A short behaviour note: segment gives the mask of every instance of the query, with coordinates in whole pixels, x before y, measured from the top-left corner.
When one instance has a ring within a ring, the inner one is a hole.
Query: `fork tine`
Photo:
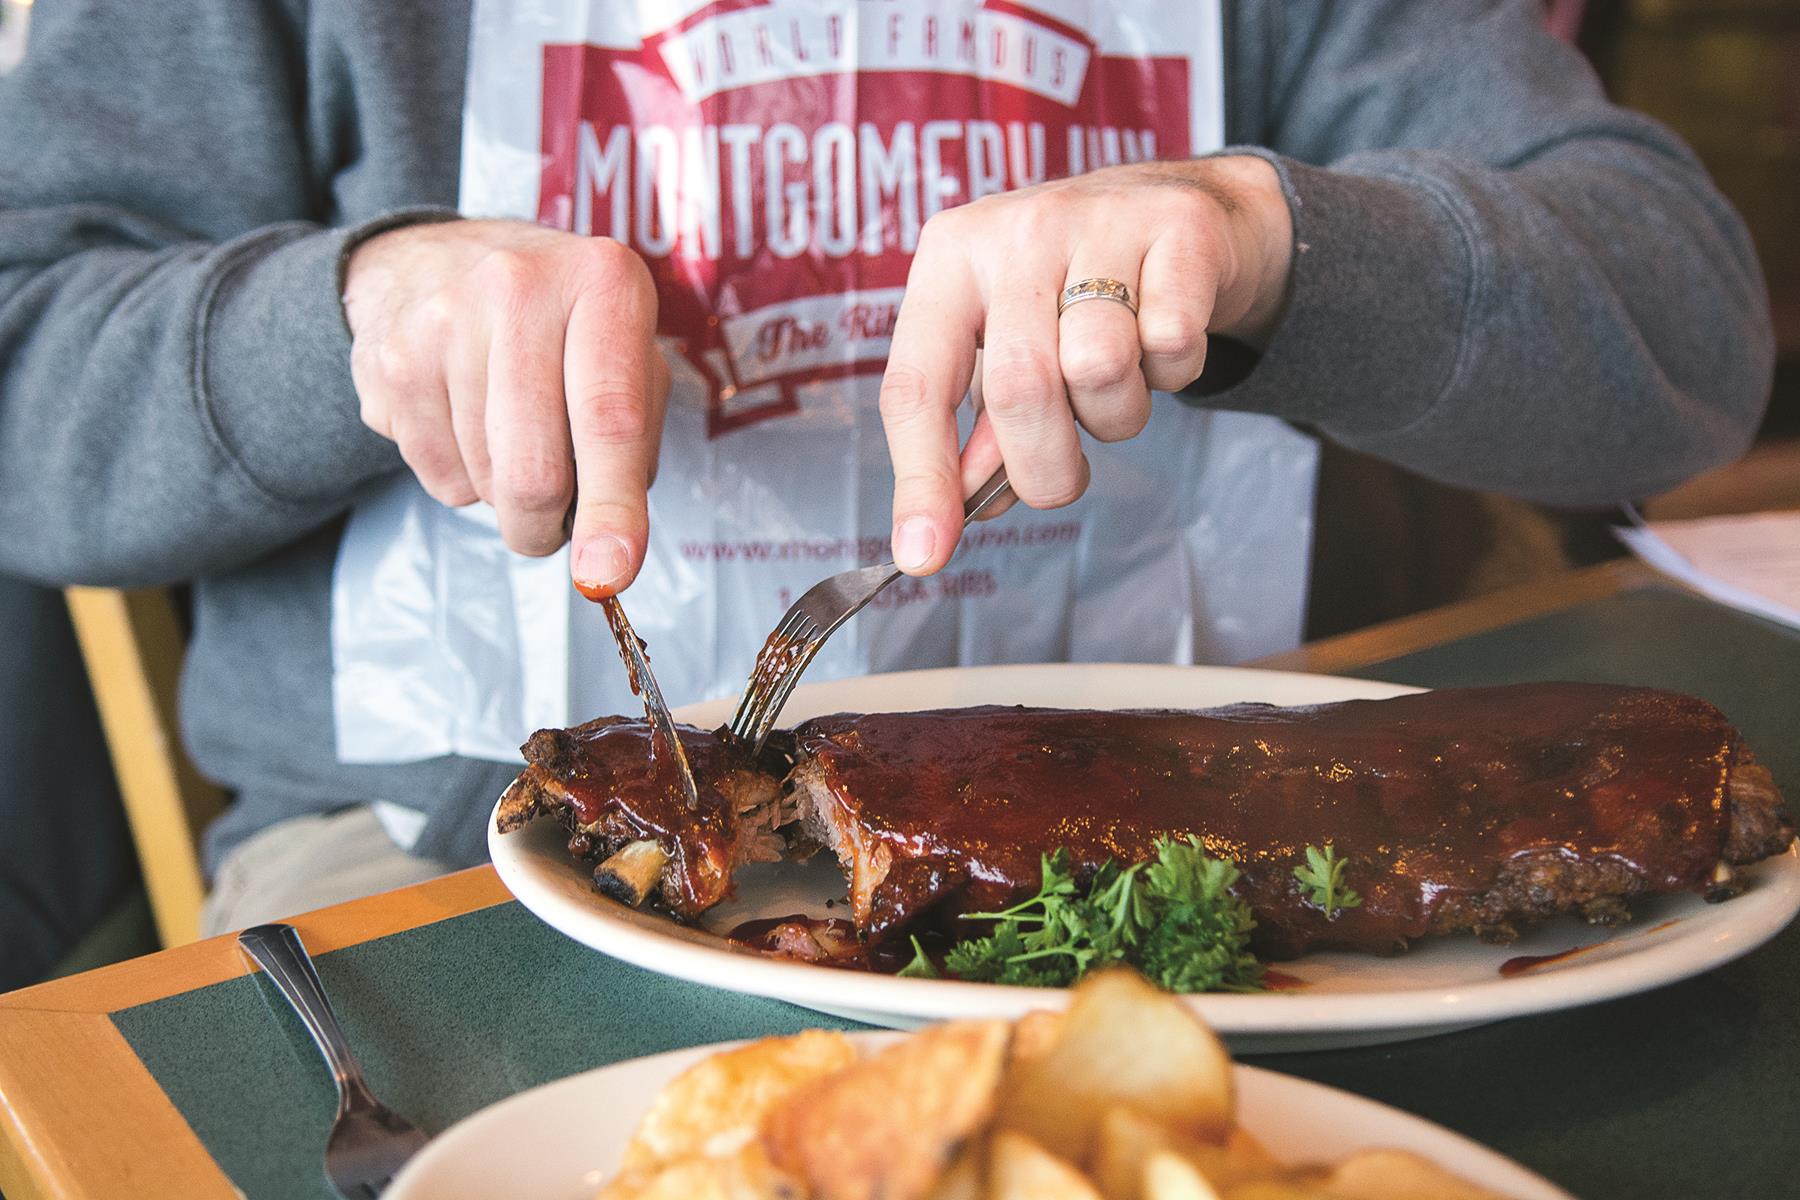
[[[779,675],[773,682],[764,678],[755,670],[730,725],[731,732],[741,740],[749,741],[768,700],[772,683],[779,683]],[[812,636],[810,629],[817,629],[810,617],[796,605],[787,612],[770,637],[765,646]]]
[[[745,739],[751,742],[755,751],[759,753],[772,719],[772,703],[784,684],[791,687],[793,677],[804,668],[804,661],[810,661],[809,650],[815,653],[820,628],[809,616],[802,614],[787,635],[790,647],[797,647],[797,652],[791,649],[781,663],[779,672],[759,680],[754,701],[746,716],[744,733]]]
[[[753,744],[755,751],[759,752],[795,686],[823,646],[825,638],[817,635],[818,626],[814,625],[815,636],[811,637],[802,653],[790,663],[790,667],[771,690],[772,694],[770,702],[759,719]]]
[[[783,682],[794,672],[796,663],[816,636],[818,626],[802,613],[786,635],[790,646],[798,645],[801,649],[799,654],[790,653],[781,664],[781,670],[776,674],[759,678],[744,721],[743,738],[753,744],[753,752],[759,752],[768,727],[771,702]]]

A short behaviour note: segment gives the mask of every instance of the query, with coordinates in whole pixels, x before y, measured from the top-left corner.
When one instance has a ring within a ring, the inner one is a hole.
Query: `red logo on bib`
[[[1099,55],[1085,32],[1002,0],[959,16],[920,6],[849,4],[840,11],[792,11],[777,4],[724,0],[645,38],[636,50],[557,44],[545,47],[539,220],[558,228],[617,238],[645,256],[659,287],[661,330],[710,385],[709,435],[797,410],[802,384],[883,369],[907,269],[923,223],[939,210],[987,195],[1102,166],[1189,154],[1188,63],[1177,56],[1134,59]]]

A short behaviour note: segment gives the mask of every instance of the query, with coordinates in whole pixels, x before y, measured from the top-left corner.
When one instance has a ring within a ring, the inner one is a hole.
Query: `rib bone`
[[[595,868],[594,879],[597,889],[610,898],[634,907],[640,906],[656,884],[669,857],[654,838],[629,843]]]

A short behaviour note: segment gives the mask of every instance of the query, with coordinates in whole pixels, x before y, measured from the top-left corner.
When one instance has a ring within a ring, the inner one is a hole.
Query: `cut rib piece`
[[[1234,890],[1255,911],[1259,953],[1280,958],[1323,946],[1392,954],[1420,936],[1466,930],[1498,942],[1561,912],[1609,922],[1626,916],[1625,900],[1649,892],[1697,891],[1720,899],[1735,886],[1728,866],[1763,859],[1791,843],[1794,828],[1766,771],[1752,763],[1732,725],[1704,700],[1663,691],[1584,684],[1531,684],[1282,709],[1251,703],[1202,712],[1104,712],[992,707],[815,719],[796,730],[799,763],[789,779],[804,828],[836,853],[849,879],[852,917],[872,943],[935,924],[956,935],[971,932],[958,914],[1007,907],[1038,889],[1041,854],[1067,846],[1079,871],[1091,872],[1106,860],[1144,861],[1158,836],[1197,836],[1213,856],[1235,859],[1244,876]],[[1293,874],[1308,846],[1332,843],[1361,904],[1327,915]]]
[[[655,894],[670,911],[684,918],[694,917],[729,896],[733,871],[746,863],[779,860],[786,846],[777,830],[792,818],[784,806],[778,772],[765,769],[719,733],[678,725],[677,731],[697,779],[700,805],[690,810],[674,767],[651,756],[652,728],[643,720],[608,716],[568,730],[539,730],[522,748],[529,765],[502,797],[497,814],[498,831],[508,834],[540,815],[557,819],[570,834],[569,851],[579,859],[596,862],[596,886],[614,897],[636,905]]]

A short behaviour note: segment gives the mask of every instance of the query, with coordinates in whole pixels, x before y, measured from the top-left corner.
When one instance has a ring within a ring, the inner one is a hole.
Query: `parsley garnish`
[[[927,978],[939,978],[939,973],[917,938],[913,936],[910,941],[915,952],[913,960],[895,974],[904,977]]]
[[[1334,919],[1341,909],[1357,907],[1362,903],[1359,893],[1343,885],[1342,878],[1345,863],[1337,858],[1333,844],[1327,840],[1322,851],[1309,843],[1305,848],[1307,865],[1295,868],[1293,873],[1306,891],[1308,901],[1322,910],[1327,919]]]
[[[993,932],[952,945],[944,963],[949,973],[966,980],[1028,986],[1065,987],[1094,969],[1114,963],[1128,963],[1165,989],[1178,992],[1260,990],[1262,966],[1248,950],[1249,935],[1255,924],[1248,905],[1229,894],[1240,873],[1231,861],[1209,858],[1197,837],[1184,840],[1158,839],[1155,860],[1122,868],[1110,860],[1099,868],[1084,893],[1077,885],[1066,848],[1042,856],[1042,884],[1036,896],[1000,912],[970,914],[971,918],[995,921]]]

